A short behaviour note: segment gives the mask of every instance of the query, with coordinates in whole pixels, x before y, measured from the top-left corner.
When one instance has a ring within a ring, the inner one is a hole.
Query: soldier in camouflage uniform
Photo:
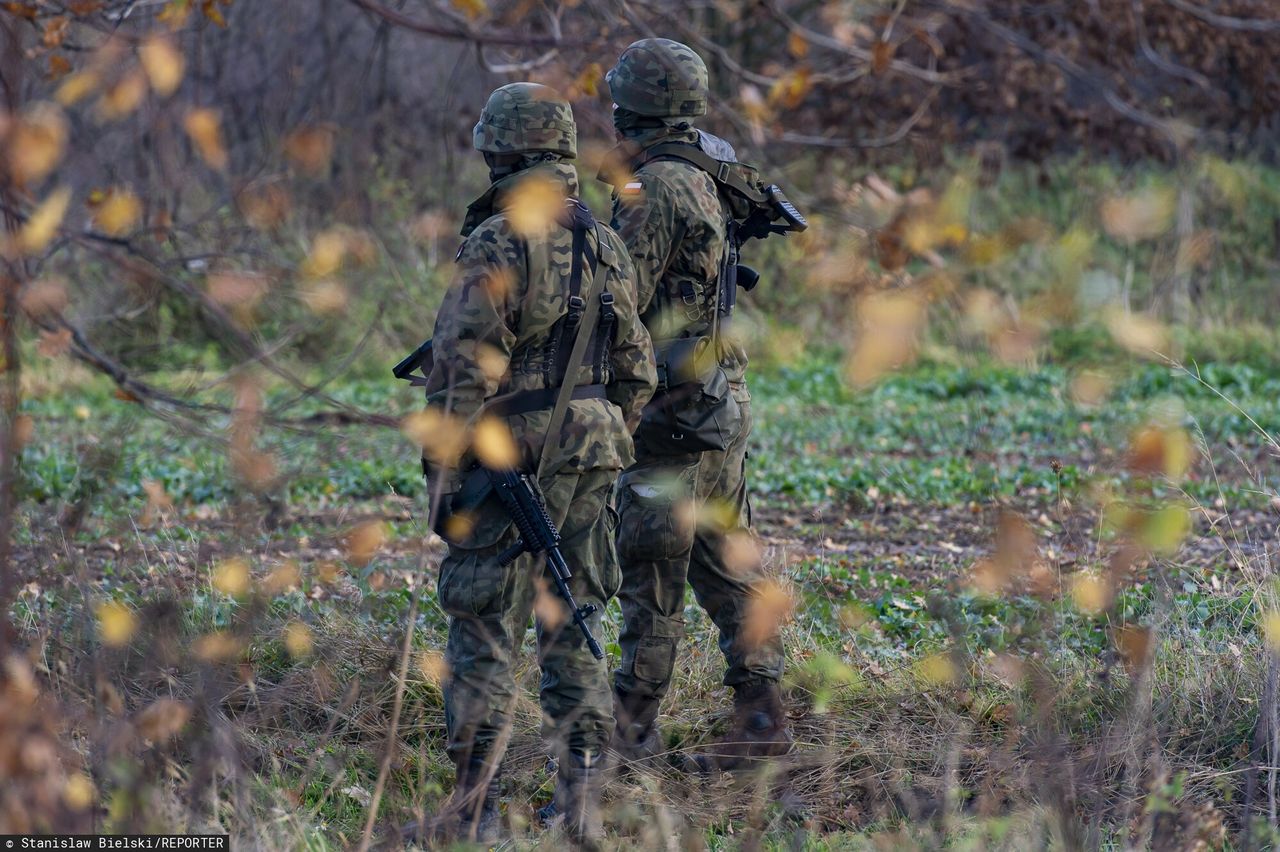
[[[731,768],[743,760],[785,753],[790,745],[779,686],[785,656],[775,627],[760,641],[748,640],[752,602],[762,578],[758,565],[725,565],[726,536],[745,533],[750,521],[745,474],[751,419],[745,353],[739,342],[723,337],[719,340],[722,366],[743,412],[742,427],[726,449],[679,456],[655,454],[637,439],[637,461],[619,481],[622,628],[622,662],[614,674],[616,730],[614,748],[631,760],[650,759],[662,749],[655,725],[661,699],[669,689],[677,648],[685,629],[683,614],[686,584],[692,586],[698,601],[720,630],[719,646],[728,663],[724,683],[736,691],[732,728],[718,750],[722,766]],[[644,163],[615,189],[612,223],[625,240],[636,267],[637,306],[658,350],[672,338],[713,333],[718,279],[726,248],[726,209],[711,175],[685,161],[657,158]],[[644,39],[629,46],[606,77],[614,103],[614,123],[625,149],[635,154],[657,144],[677,142],[699,145],[700,135],[690,120],[707,112],[708,74],[702,59],[687,46],[667,39]]]
[[[601,613],[620,582],[614,543],[616,517],[609,503],[619,471],[633,461],[631,434],[656,382],[650,340],[636,313],[631,265],[624,243],[602,223],[586,229],[581,292],[588,293],[596,264],[606,267],[601,317],[584,363],[571,370],[567,363],[574,333],[562,330],[570,303],[572,236],[569,216],[586,212],[577,202],[576,133],[570,105],[546,86],[516,82],[492,93],[474,130],[474,144],[491,168],[492,187],[469,208],[455,276],[437,316],[434,337],[435,361],[428,378],[428,403],[470,422],[484,411],[501,411],[529,470],[537,470],[556,392],[564,380],[576,385],[562,430],[552,437],[541,480],[549,515],[563,533],[562,551],[572,570],[571,590],[580,604],[597,606],[592,628],[599,634]],[[438,583],[439,601],[449,618],[445,707],[449,754],[455,764],[462,836],[492,842],[499,832],[497,771],[517,691],[511,672],[546,571],[544,559],[526,555],[503,567],[496,557],[517,540],[517,531],[492,493],[468,519],[469,535],[459,536],[445,524],[450,544]],[[554,593],[543,598],[565,618],[550,618],[540,603],[536,623],[545,732],[561,749],[556,797],[544,816],[566,815],[566,828],[581,840],[600,834],[596,769],[614,726],[605,663],[594,659]]]

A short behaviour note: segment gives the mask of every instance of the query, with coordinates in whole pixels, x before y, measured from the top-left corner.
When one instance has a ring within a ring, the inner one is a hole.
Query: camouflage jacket
[[[635,266],[639,311],[656,345],[686,333],[700,335],[710,333],[717,308],[720,266],[726,250],[726,212],[711,175],[684,161],[662,159],[646,163],[614,191],[612,224],[626,243]],[[740,342],[726,338],[722,364],[731,382],[740,386],[745,380],[747,357]],[[641,149],[665,142],[698,143],[697,130],[663,129],[631,140]]]
[[[435,362],[427,384],[428,404],[446,405],[454,416],[473,419],[484,402],[500,393],[544,388],[546,380],[539,357],[546,349],[557,321],[567,313],[572,231],[552,221],[541,235],[520,234],[522,195],[543,196],[553,190],[557,199],[577,196],[577,171],[565,162],[542,163],[497,181],[485,196],[492,212],[471,230],[458,254],[456,274],[437,315],[434,336]],[[571,401],[558,444],[548,459],[547,473],[566,468],[574,470],[620,469],[633,462],[631,434],[657,383],[650,339],[637,314],[632,268],[625,246],[617,234],[600,223],[598,232],[607,244],[604,252],[597,250],[595,233],[588,233],[587,246],[608,267],[604,287],[613,294],[617,326],[608,357],[607,398]],[[536,467],[551,411],[547,408],[505,418],[531,467]],[[592,384],[591,366],[581,366],[570,374],[577,384]],[[581,284],[584,294],[590,286],[589,269]]]

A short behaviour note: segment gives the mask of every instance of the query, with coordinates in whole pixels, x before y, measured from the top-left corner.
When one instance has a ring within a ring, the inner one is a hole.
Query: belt
[[[560,388],[543,388],[516,392],[501,398],[486,408],[486,412],[498,416],[512,416],[538,410],[553,408]],[[571,394],[571,400],[606,399],[606,386],[602,384],[576,386]]]

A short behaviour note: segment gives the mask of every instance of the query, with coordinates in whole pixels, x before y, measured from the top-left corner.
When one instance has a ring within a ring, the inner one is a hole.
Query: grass
[[[1227,848],[1276,844],[1264,816],[1272,752],[1257,745],[1275,668],[1276,447],[1259,429],[1280,433],[1280,337],[1264,325],[1274,314],[1276,168],[1201,159],[1186,177],[1200,227],[1213,228],[1212,256],[1190,273],[1200,315],[1196,331],[1174,329],[1171,348],[1191,370],[1136,360],[1097,324],[1099,292],[1139,308],[1159,304],[1178,245],[1173,233],[1131,244],[1106,235],[1098,205],[1114,193],[1173,187],[1179,177],[1159,168],[1065,162],[1007,168],[992,184],[967,183],[969,245],[944,250],[945,275],[913,258],[908,270],[956,280],[934,303],[922,361],[861,391],[849,387],[840,360],[854,285],[884,286],[885,271],[856,229],[885,226],[849,195],[818,209],[805,239],[771,240],[749,250],[766,281],[743,302],[742,327],[754,331],[752,504],[767,564],[795,604],[786,628],[788,704],[799,747],[779,776],[673,778],[642,772],[610,788],[612,836],[619,846],[792,849]],[[393,429],[316,423],[324,403],[264,379],[264,409],[290,420],[255,435],[282,475],[265,494],[245,488],[226,452],[227,417],[202,415],[173,425],[146,413],[81,368],[25,351],[23,408],[34,434],[22,457],[14,622],[31,647],[28,664],[54,703],[42,714],[61,734],[47,741],[14,723],[26,740],[59,748],[93,780],[92,828],[125,831],[215,827],[259,847],[346,848],[359,843],[387,746],[403,632],[411,627],[413,656],[376,826],[378,837],[448,796],[438,662],[446,623],[432,596],[440,542],[423,530],[416,448]],[[379,210],[377,256],[342,270],[350,301],[339,315],[314,315],[286,271],[257,308],[252,329],[287,362],[341,403],[394,419],[417,408],[421,397],[387,375],[400,350],[417,344],[446,283],[452,236],[414,237],[412,194],[389,182],[370,189]],[[168,294],[138,305],[137,320],[89,329],[94,341],[158,385],[227,406],[234,394],[221,369],[237,355],[202,337],[191,306]],[[663,723],[672,751],[696,751],[727,728],[729,703],[712,625],[689,599],[686,640]],[[533,696],[538,675],[527,645],[503,801],[510,821],[527,826],[552,789]],[[994,362],[963,327],[963,293],[987,287],[1047,323],[1025,366]],[[1170,479],[1142,471],[1128,452],[1136,432],[1151,425],[1192,436],[1197,459],[1185,476]],[[1001,558],[1001,527],[1017,515],[1041,572],[985,591],[975,566]],[[261,262],[290,271],[329,218],[303,209],[282,235],[262,236]],[[192,710],[178,737],[145,738],[146,711],[168,696]],[[71,304],[113,300],[112,282],[74,270]],[[112,600],[131,614],[125,643],[109,643],[100,604]],[[969,250],[984,237],[1038,233],[979,263]],[[839,260],[839,287],[821,287],[814,261]],[[353,530],[378,539],[371,559],[351,547]],[[1079,401],[1082,376],[1106,392],[1088,404]],[[892,170],[885,178],[907,192],[920,176]],[[616,602],[603,640],[616,661]],[[228,564],[247,564],[249,583],[228,582]],[[1146,555],[1129,566],[1120,556],[1136,539]],[[15,752],[0,725],[0,766]],[[854,180],[823,178],[842,191]]]
[[[1127,820],[1149,820],[1147,831],[1200,831],[1236,808],[1267,656],[1259,625],[1270,606],[1268,516],[1276,485],[1266,462],[1270,449],[1246,418],[1189,376],[1160,365],[1139,366],[1116,376],[1106,403],[1087,407],[1071,401],[1072,366],[1050,364],[1026,372],[991,363],[925,364],[860,393],[845,388],[837,364],[821,359],[770,369],[752,383],[760,424],[752,453],[753,503],[768,558],[799,602],[786,633],[790,653],[789,694],[800,747],[787,784],[808,822],[751,802],[714,780],[695,805],[677,807],[689,783],[643,777],[619,786],[615,802],[634,798],[700,837],[708,849],[735,848],[757,834],[767,848],[792,848],[797,824],[806,828],[802,849],[871,848],[884,843],[1003,849],[1073,830],[1120,838]],[[200,815],[240,833],[265,823],[307,849],[351,845],[359,836],[385,741],[396,656],[414,588],[426,588],[414,629],[417,654],[441,648],[445,620],[431,601],[433,545],[423,546],[413,450],[395,431],[343,427],[263,433],[287,475],[280,515],[239,487],[218,442],[175,432],[92,382],[77,390],[27,399],[39,439],[25,450],[19,542],[23,589],[13,610],[16,622],[66,684],[88,683],[87,658],[122,692],[126,716],[170,691],[209,709],[166,754],[191,757],[216,740],[221,718],[237,744],[231,808]],[[1081,604],[1072,580],[1104,566],[1113,548],[1099,531],[1099,491],[1175,496],[1171,486],[1142,482],[1126,469],[1123,450],[1136,427],[1170,413],[1198,436],[1206,455],[1185,482],[1183,498],[1236,522],[1233,535],[1220,535],[1201,517],[1182,548],[1139,571],[1102,613]],[[415,666],[406,688],[405,720],[380,815],[383,830],[447,794],[438,684]],[[693,603],[666,733],[673,749],[695,748],[724,728],[727,701],[709,622]],[[1052,589],[985,595],[970,583],[972,564],[991,550],[998,505],[1026,516],[1054,573]],[[520,706],[507,788],[511,815],[527,819],[551,788],[536,737],[537,708]],[[1280,380],[1252,365],[1214,365],[1200,372],[1260,423],[1280,423]],[[1092,781],[1067,808],[1030,782],[1046,772],[1034,744],[1051,742]],[[338,383],[334,396],[369,410],[400,415],[416,406],[414,395],[379,378]],[[1110,732],[1131,723],[1142,679],[1155,690],[1148,717],[1162,741],[1160,752],[1121,753]],[[96,634],[91,608],[104,598],[123,602],[141,616],[129,648],[105,648]],[[1192,827],[1165,827],[1150,790],[1181,777],[1175,801],[1210,805],[1211,813]],[[1138,624],[1155,630],[1149,675],[1117,656],[1116,630]],[[370,518],[387,523],[387,542],[367,565],[352,560],[342,537]],[[59,511],[87,489],[99,495],[86,521],[67,542],[47,535]],[[255,589],[232,595],[215,588],[215,567],[233,556],[248,559]],[[193,643],[218,630],[247,640],[226,661],[200,659]],[[175,506],[164,519],[144,523],[148,482],[160,482]],[[291,559],[301,566],[296,589],[269,594],[267,576]],[[303,624],[311,648],[290,647],[288,630]],[[97,780],[104,797],[129,785],[103,773]],[[526,657],[520,680],[532,690],[536,671]],[[112,448],[109,464],[92,463],[105,443]],[[641,819],[631,842],[649,837]],[[124,815],[107,827],[137,825]]]

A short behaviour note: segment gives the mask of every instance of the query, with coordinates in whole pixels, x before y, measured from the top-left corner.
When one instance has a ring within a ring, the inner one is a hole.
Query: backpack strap
[[[596,294],[603,290],[607,266],[598,258],[585,296],[580,296],[584,312],[576,331],[564,378],[561,382],[544,438],[536,473],[537,480],[542,480],[551,454],[550,447],[553,440],[558,443],[565,416],[574,391],[573,378],[569,371],[581,365],[600,315],[600,303]],[[584,249],[581,253],[575,252],[572,258],[571,283],[576,276],[580,286],[582,276],[582,267],[588,262],[585,247],[585,231],[590,226],[596,233],[597,251],[601,252],[603,241],[598,225],[584,206],[579,205],[585,217],[574,217],[575,242]],[[582,232],[581,242],[577,242],[579,228]]]

